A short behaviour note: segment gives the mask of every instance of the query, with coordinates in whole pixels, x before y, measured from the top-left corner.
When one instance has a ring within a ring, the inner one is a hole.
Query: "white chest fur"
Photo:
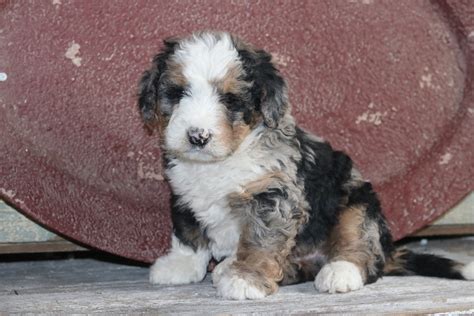
[[[251,151],[238,151],[230,158],[219,162],[205,163],[181,161],[174,161],[175,166],[168,170],[167,174],[174,192],[186,203],[190,206],[196,218],[205,229],[211,242],[210,246],[212,254],[218,260],[233,254],[236,250],[240,234],[240,224],[238,218],[232,214],[228,205],[228,197],[230,193],[242,191],[242,187],[249,182],[257,179],[267,172],[266,166],[260,166],[258,155],[248,153]]]

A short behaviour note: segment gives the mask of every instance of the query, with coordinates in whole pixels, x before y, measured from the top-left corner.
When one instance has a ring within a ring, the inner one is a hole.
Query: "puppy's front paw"
[[[246,278],[245,274],[238,273],[230,267],[233,262],[234,262],[235,258],[231,257],[224,260],[224,261],[217,265],[213,272],[213,283],[217,290],[218,296],[228,299],[239,300],[264,298],[267,294],[255,284]]]
[[[327,264],[321,269],[315,279],[315,287],[320,292],[336,293],[337,292],[342,293],[357,290],[363,287],[363,282],[361,274],[358,267],[353,263],[346,261],[336,261]]]
[[[227,299],[239,300],[252,299],[260,299],[265,297],[266,293],[250,283],[249,281],[242,277],[235,275],[223,275],[217,284],[217,294],[221,297]]]
[[[158,258],[155,263],[151,266],[149,279],[151,284],[185,284],[202,281],[207,271],[207,266],[210,259],[210,252],[206,249],[199,248],[195,251],[191,248],[183,244],[173,234],[172,241],[172,246],[168,255]]]
[[[173,254],[156,259],[158,260],[151,266],[149,278],[151,284],[185,284],[202,281],[206,273],[206,265],[201,262],[199,262],[192,256],[181,256]]]
[[[236,260],[235,256],[230,256],[232,257],[228,257],[218,264],[217,265],[214,269],[212,275],[212,279],[214,287],[217,287],[217,285],[220,281],[222,276],[226,273],[231,273],[227,271],[230,269],[230,265]]]

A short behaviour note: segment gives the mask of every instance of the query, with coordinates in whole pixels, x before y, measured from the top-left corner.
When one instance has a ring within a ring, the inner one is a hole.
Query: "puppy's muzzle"
[[[200,128],[190,128],[187,133],[188,133],[188,139],[190,143],[191,144],[198,147],[204,147],[210,140],[212,136],[212,133],[208,130],[207,130]]]

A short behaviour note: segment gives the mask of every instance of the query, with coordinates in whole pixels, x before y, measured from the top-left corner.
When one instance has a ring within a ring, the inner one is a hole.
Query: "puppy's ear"
[[[154,57],[151,69],[144,72],[140,81],[138,99],[138,105],[143,121],[147,126],[152,127],[156,124],[159,113],[158,109],[159,95],[159,85],[162,74],[166,71],[168,57],[174,52],[175,48],[179,41],[175,38],[172,38],[164,40],[164,46],[160,53]]]
[[[256,104],[257,109],[261,112],[265,124],[271,128],[276,128],[288,109],[288,101],[287,90],[285,82],[278,71],[273,64],[271,60],[271,55],[261,49],[257,51],[240,51],[241,56],[243,56],[244,68],[253,83],[252,93]]]

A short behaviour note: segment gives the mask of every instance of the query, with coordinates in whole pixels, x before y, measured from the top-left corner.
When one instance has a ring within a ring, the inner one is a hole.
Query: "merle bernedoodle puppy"
[[[232,35],[222,32],[200,32],[183,39],[167,39],[163,49],[154,59],[150,70],[145,72],[140,84],[139,107],[144,123],[158,132],[166,167],[166,175],[172,189],[172,217],[174,228],[171,248],[168,254],[157,259],[151,268],[150,281],[157,284],[179,284],[202,281],[211,257],[220,262],[213,271],[213,281],[219,296],[234,299],[257,299],[273,293],[282,285],[312,280],[317,291],[333,293],[357,290],[385,275],[418,275],[474,280],[474,263],[466,265],[433,255],[413,253],[409,250],[395,249],[377,197],[370,183],[364,180],[345,153],[333,149],[328,143],[298,127],[291,113],[286,84],[273,63],[270,54],[255,48]]]

